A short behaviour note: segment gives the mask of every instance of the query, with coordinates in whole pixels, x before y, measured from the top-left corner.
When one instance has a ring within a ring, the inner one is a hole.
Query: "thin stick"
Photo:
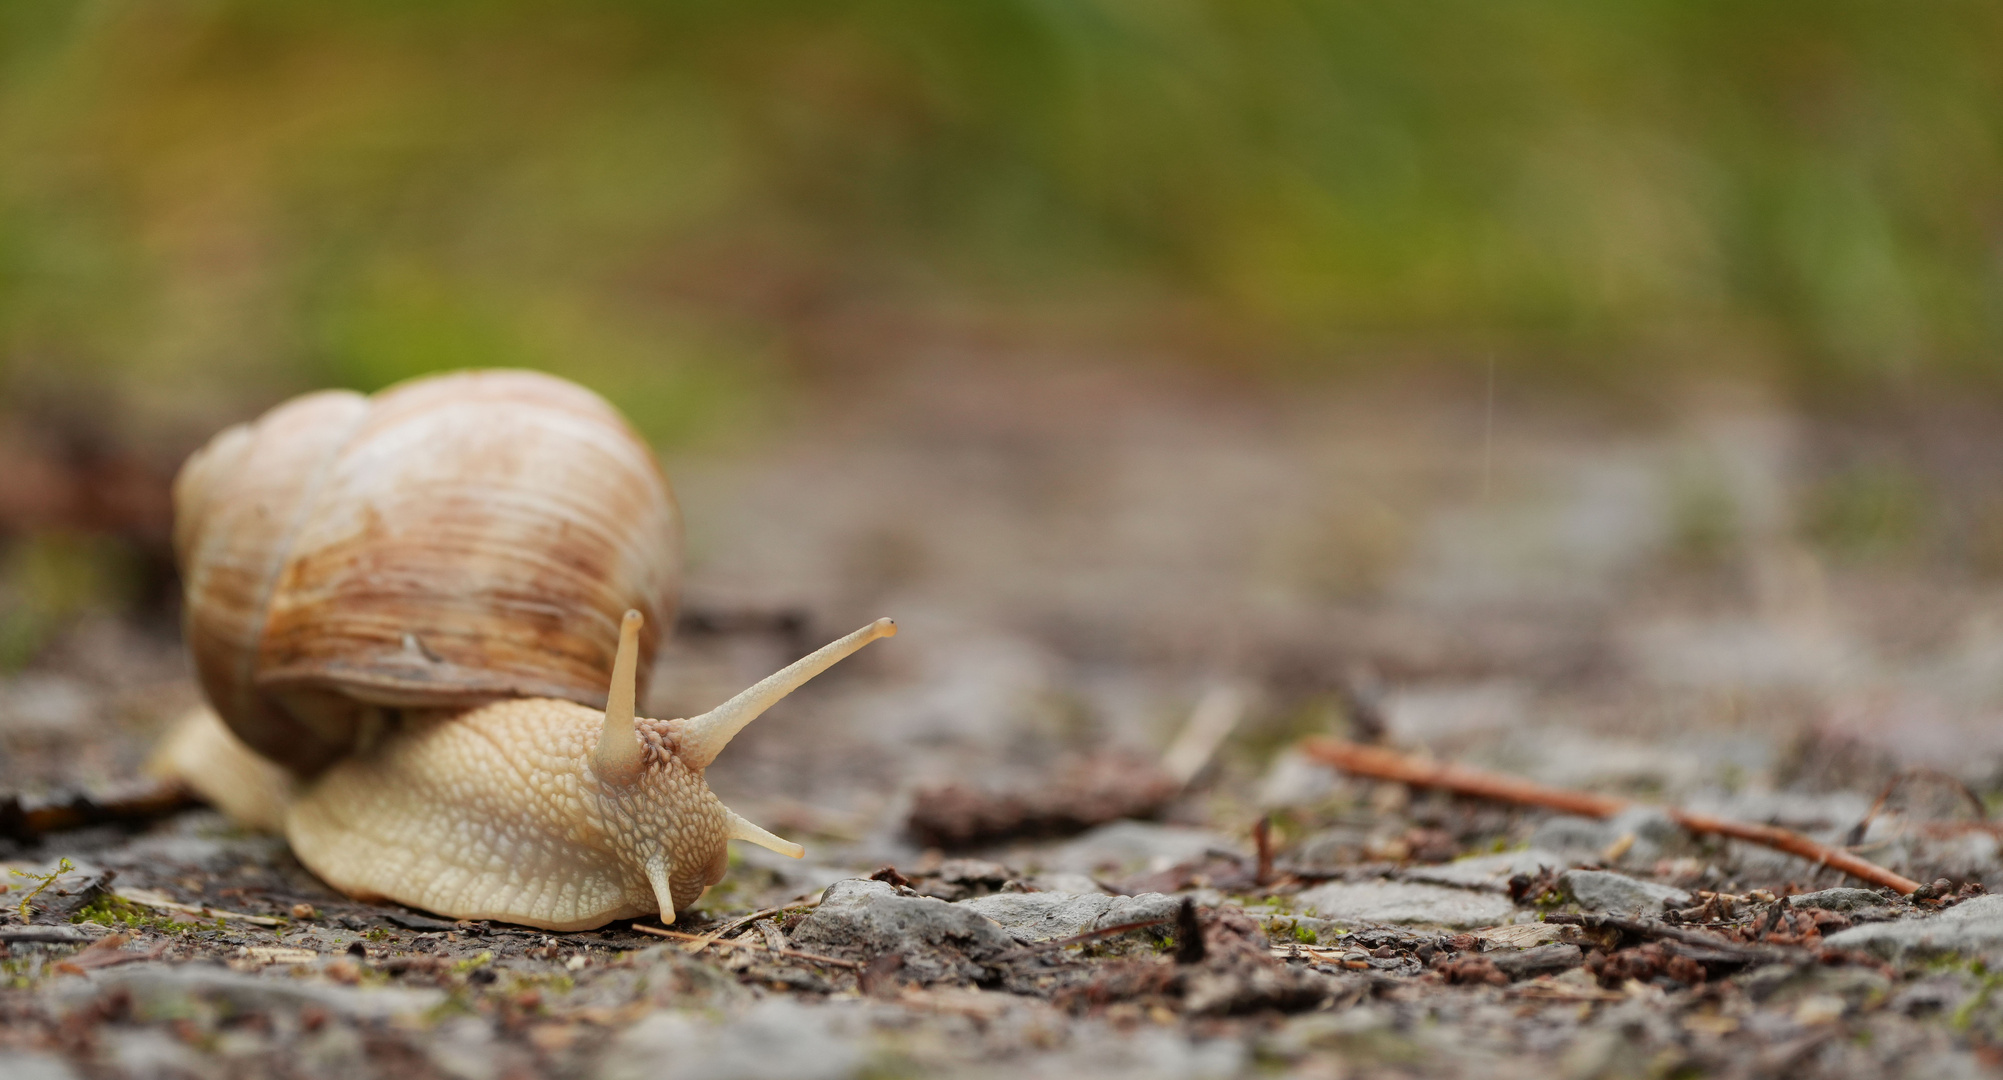
[[[1548,787],[1512,777],[1459,766],[1425,761],[1387,749],[1326,738],[1308,738],[1299,745],[1308,756],[1353,774],[1441,789],[1461,795],[1539,807],[1596,818],[1609,818],[1635,804],[1628,800],[1595,793]],[[1910,896],[1921,884],[1832,846],[1784,828],[1733,821],[1671,807],[1664,811],[1683,828],[1698,835],[1720,835],[1779,850],[1840,871],[1864,881]]]
[[[790,904],[756,911],[725,924],[716,930],[702,936],[700,940],[686,947],[684,951],[692,955],[700,953],[711,944],[733,931],[767,917],[798,908],[812,908],[818,905],[819,900],[809,902]]]
[[[859,971],[864,965],[851,961],[788,949],[777,949],[760,942],[745,942],[733,940],[714,940],[711,944],[727,947],[754,948],[791,958]],[[702,941],[704,936],[684,933],[637,924],[632,927],[636,931],[656,936],[685,941]]]
[[[1419,759],[1387,748],[1325,738],[1308,738],[1299,745],[1307,755],[1349,773],[1451,791],[1458,794],[1548,808],[1599,819],[1612,816],[1629,807],[1626,800],[1589,792],[1552,788],[1505,775]]]
[[[200,905],[192,905],[173,901],[164,894],[149,890],[134,888],[118,888],[111,891],[120,899],[146,907],[197,915],[220,920],[236,920],[267,927],[280,927],[290,925],[287,919],[241,913]]]

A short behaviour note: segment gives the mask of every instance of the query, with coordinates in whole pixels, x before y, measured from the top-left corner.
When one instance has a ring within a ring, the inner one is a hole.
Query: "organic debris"
[[[170,815],[198,804],[192,793],[178,783],[147,779],[138,780],[118,788],[94,793],[76,792],[38,798],[0,794],[0,837],[28,842],[48,833],[112,823],[143,823]]]
[[[1512,777],[1418,759],[1384,748],[1318,737],[1302,741],[1301,748],[1308,756],[1350,773],[1452,792],[1458,795],[1536,806],[1589,817],[1610,818],[1633,806],[1628,800],[1589,792],[1554,789]],[[1911,895],[1921,884],[1862,859],[1841,848],[1823,844],[1794,831],[1773,826],[1737,822],[1674,808],[1663,811],[1692,834],[1725,836],[1758,844],[1837,869],[1867,882]]]
[[[1012,840],[1068,836],[1118,819],[1154,817],[1181,792],[1183,784],[1151,760],[1118,752],[1089,756],[1061,769],[1055,781],[1022,789],[990,791],[957,782],[917,790],[906,825],[913,838],[924,845],[952,852]]]

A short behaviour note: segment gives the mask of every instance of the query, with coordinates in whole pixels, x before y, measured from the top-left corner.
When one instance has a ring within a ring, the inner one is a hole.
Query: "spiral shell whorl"
[[[232,729],[252,747],[304,775],[318,772],[364,738],[372,706],[464,707],[507,697],[554,697],[602,707],[623,611],[636,607],[648,615],[641,656],[650,660],[660,627],[671,625],[680,565],[680,525],[674,499],[651,451],[602,398],[560,379],[527,371],[454,373],[401,384],[370,398],[340,391],[307,395],[220,435],[188,461],[176,483],[177,550],[186,583],[188,635],[203,686]]]

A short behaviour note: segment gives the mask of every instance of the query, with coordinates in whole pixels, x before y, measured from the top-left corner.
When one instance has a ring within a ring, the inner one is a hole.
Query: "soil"
[[[654,673],[649,715],[687,715],[710,706],[821,640],[888,613],[901,633],[830,672],[744,732],[709,773],[726,804],[810,850],[801,863],[745,848],[722,883],[672,928],[708,943],[650,935],[647,920],[573,934],[463,921],[340,897],[302,868],[279,839],[241,830],[202,807],[0,841],[11,874],[0,929],[0,1076],[850,1077],[902,1075],[1366,1076],[1979,1076],[2003,1066],[2003,899],[1997,835],[1980,817],[2003,788],[2003,626],[1987,517],[2003,458],[1975,419],[1945,407],[1897,423],[1808,418],[1744,393],[1696,392],[1644,407],[1501,399],[1490,428],[1481,380],[1273,390],[1204,375],[1026,360],[888,369],[815,398],[812,423],[742,447],[668,460],[690,528],[687,615]],[[168,610],[78,618],[0,685],[0,788],[34,803],[131,782],[161,728],[198,700]],[[1645,804],[1608,822],[1570,818],[1338,776],[1292,749],[1310,733],[1359,738]],[[1795,828],[1930,885],[1914,897],[1864,890],[1825,867],[1735,842],[1689,838],[1648,804]],[[1232,702],[1230,735],[1186,786],[1156,765],[1204,702]],[[1859,478],[1905,477],[1891,503]]]

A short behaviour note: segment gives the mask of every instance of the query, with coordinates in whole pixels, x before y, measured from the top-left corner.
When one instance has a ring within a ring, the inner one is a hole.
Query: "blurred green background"
[[[1751,376],[1799,396],[1871,400],[1889,390],[1994,394],[2003,371],[2003,6],[1971,0],[1916,4],[1694,0],[1367,3],[1332,0],[966,0],[937,4],[769,0],[8,0],[0,5],[0,388],[15,441],[60,442],[64,460],[118,469],[123,448],[158,439],[165,468],[213,425],[317,385],[373,388],[432,368],[520,363],[575,376],[613,397],[655,441],[685,445],[754,427],[792,387],[943,331],[1006,341],[1087,342],[1290,379],[1397,366],[1499,363],[1511,377],[1610,387],[1716,375]],[[88,595],[92,555],[43,541],[9,549],[62,596]],[[41,536],[48,521],[16,511],[12,531]]]
[[[1807,384],[1996,383],[2003,304],[2003,6],[1978,2],[1341,2],[1337,0],[960,0],[954,3],[581,0],[10,0],[0,14],[0,345],[12,389],[92,380],[128,410],[175,410],[206,393],[274,396],[316,384],[371,387],[438,366],[523,362],[576,374],[610,391],[658,438],[687,438],[779,368],[812,368],[816,322],[874,312],[952,312],[1049,334],[1089,331],[1288,369],[1487,356],[1576,375],[1719,368]]]

